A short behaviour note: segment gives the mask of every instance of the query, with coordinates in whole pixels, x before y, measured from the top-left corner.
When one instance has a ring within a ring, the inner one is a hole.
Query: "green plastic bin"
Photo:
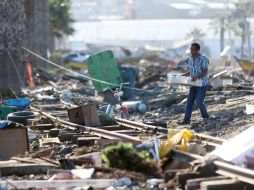
[[[17,111],[17,108],[12,106],[0,106],[0,119],[2,120],[7,119],[7,115],[9,114]]]
[[[93,84],[95,88],[98,92],[102,92],[107,88],[114,88],[119,86],[122,82],[121,74],[120,72],[117,64],[112,51],[108,50],[94,54],[90,56],[89,57],[87,61],[88,69],[90,76],[94,78],[99,80],[108,82],[117,85],[111,85],[94,81],[93,80]]]

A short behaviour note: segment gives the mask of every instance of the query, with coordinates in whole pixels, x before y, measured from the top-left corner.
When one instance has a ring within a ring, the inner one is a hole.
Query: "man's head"
[[[199,43],[192,43],[191,46],[190,51],[191,49],[191,55],[193,56],[197,56],[198,55],[200,50],[200,46]]]

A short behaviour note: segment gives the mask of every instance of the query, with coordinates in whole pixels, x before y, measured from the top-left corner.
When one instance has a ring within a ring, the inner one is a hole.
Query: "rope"
[[[17,74],[19,81],[24,88],[25,85],[23,81],[17,68],[13,58],[10,52],[8,50],[8,55],[13,66]]]
[[[90,80],[105,84],[113,86],[119,86],[119,84],[116,84],[101,80],[84,75],[71,70],[66,68],[51,61],[30,50],[24,47],[21,48],[23,49],[29,53],[29,54],[33,55],[50,64],[63,70],[76,75],[84,78]],[[140,91],[148,92],[153,93],[159,93],[162,91],[146,90],[138,88],[123,86],[122,88],[135,90]]]

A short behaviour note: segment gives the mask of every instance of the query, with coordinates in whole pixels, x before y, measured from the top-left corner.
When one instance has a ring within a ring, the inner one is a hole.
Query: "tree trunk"
[[[247,20],[247,17],[245,21],[246,34],[246,38],[248,51],[248,59],[250,60],[252,56],[251,46],[250,31],[250,25]]]
[[[27,38],[26,43],[27,48],[35,52],[44,57],[47,57],[47,52],[49,45],[49,7],[48,0],[41,0],[37,1],[33,0],[25,0],[25,9],[27,21],[26,20],[26,25],[28,29],[27,35],[26,38]],[[45,62],[37,58],[32,55],[28,55],[27,60],[28,62],[32,63],[33,66],[46,67],[47,65]]]
[[[48,27],[50,28],[49,31],[50,31],[49,34],[50,43],[49,44],[49,48],[50,52],[54,52],[55,50],[55,37],[53,32],[52,27]]]
[[[220,45],[221,53],[224,49],[224,35],[225,31],[224,24],[224,18],[222,18],[221,21],[220,36]]]
[[[24,65],[22,62],[22,52],[21,48],[25,31],[25,23],[24,0],[0,0],[0,21],[1,25],[0,30],[0,45],[1,43],[0,52],[0,61],[1,65],[0,74],[0,89],[10,89],[15,91],[19,91],[21,87],[25,85],[25,80]]]
[[[241,36],[241,57],[245,57],[245,49],[244,51],[245,47],[246,39],[245,31],[244,30]]]

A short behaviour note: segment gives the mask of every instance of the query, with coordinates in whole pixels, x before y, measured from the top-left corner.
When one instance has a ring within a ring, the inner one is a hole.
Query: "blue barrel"
[[[128,87],[135,88],[137,75],[137,72],[135,68],[127,67],[121,67],[119,68],[122,78],[122,79],[124,83],[128,82],[130,84],[124,86]],[[136,90],[135,89],[123,88],[122,87],[122,92],[123,90],[124,94],[122,97],[123,100],[130,100],[134,99],[136,94]]]

